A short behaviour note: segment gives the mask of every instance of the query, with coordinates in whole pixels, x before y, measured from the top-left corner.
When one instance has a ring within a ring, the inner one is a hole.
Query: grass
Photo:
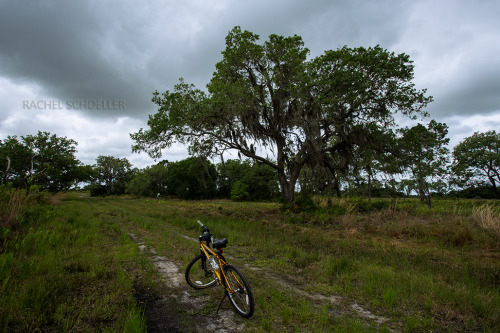
[[[416,328],[453,326],[454,330],[493,331],[499,325],[498,254],[498,237],[478,226],[471,214],[475,205],[482,205],[482,201],[464,202],[463,208],[457,208],[462,201],[442,200],[435,204],[432,215],[427,209],[420,209],[418,201],[406,200],[389,203],[384,210],[365,213],[356,212],[351,201],[343,200],[352,212],[348,215],[328,215],[328,212],[298,213],[281,212],[276,205],[256,206],[229,203],[164,201],[154,205],[145,200],[114,202],[118,209],[128,211],[130,215],[140,216],[133,227],[141,229],[146,222],[151,228],[142,230],[152,235],[151,242],[167,252],[172,235],[166,230],[172,230],[195,237],[199,231],[195,221],[201,218],[217,236],[230,238],[230,251],[241,263],[246,262],[256,267],[264,267],[286,276],[292,276],[297,285],[306,285],[309,290],[357,300],[372,311],[381,315],[408,318],[394,325],[412,332],[415,320],[424,323]],[[256,313],[261,330],[273,330],[284,325],[319,329],[324,320],[320,320],[320,308],[313,307],[310,320],[306,320],[307,312],[301,305],[304,300],[295,300],[291,291],[280,297],[270,292],[276,288],[283,288],[270,282],[256,283],[256,293],[273,296],[257,300],[260,315]],[[194,253],[188,249],[187,253],[171,252],[168,256],[184,258],[185,263]],[[359,319],[354,319],[369,331],[372,324]],[[253,285],[262,277],[249,272]],[[358,327],[352,321],[346,320],[344,327]],[[289,314],[298,312],[304,314],[293,320]],[[320,214],[327,217],[318,220]]]
[[[132,277],[128,275],[138,258],[136,246],[131,242],[119,245],[120,233],[111,225],[93,217],[91,213],[85,209],[85,204],[74,200],[67,200],[56,206],[30,202],[32,194],[13,191],[9,204],[14,200],[22,203],[9,211],[8,220],[9,231],[2,239],[2,245],[0,253],[0,283],[1,287],[0,300],[0,332],[45,330],[52,331],[144,331],[145,322],[142,312],[132,297]]]
[[[500,236],[500,216],[498,207],[495,208],[492,204],[485,204],[483,205],[474,207],[472,213],[473,219],[474,217],[481,227],[494,233],[498,236]]]
[[[154,286],[154,268],[127,236],[128,231],[136,234],[159,253],[185,266],[197,253],[196,242],[179,235],[196,238],[200,231],[196,221],[201,219],[218,238],[227,237],[229,261],[242,268],[254,291],[257,307],[253,319],[244,322],[248,331],[295,331],[376,332],[393,330],[407,332],[441,330],[483,332],[494,332],[500,325],[500,239],[495,227],[499,217],[500,202],[479,200],[435,200],[432,213],[417,201],[410,199],[374,199],[371,204],[362,199],[330,199],[319,202],[320,209],[304,213],[279,210],[278,204],[258,203],[236,203],[225,201],[160,201],[137,199],[129,197],[92,199],[69,195],[57,206],[48,210],[44,218],[3,236],[0,257],[0,285],[2,292],[0,303],[1,330],[47,328],[69,331],[76,330],[141,331],[145,328],[145,316],[133,297],[132,274],[141,274]],[[209,291],[212,300],[198,311],[209,313],[217,307],[220,293]],[[354,302],[378,318],[388,319],[379,322],[351,310]],[[244,263],[260,270],[248,269]],[[20,213],[28,218],[34,215]],[[323,295],[324,299],[310,296]]]

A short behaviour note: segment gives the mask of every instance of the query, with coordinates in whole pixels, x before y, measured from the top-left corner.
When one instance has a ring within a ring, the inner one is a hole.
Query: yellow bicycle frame
[[[220,270],[214,270],[216,277],[221,285],[225,286],[226,291],[230,292],[228,293],[233,293],[233,292],[229,283],[222,268],[224,263],[225,264],[227,263],[215,252],[202,241],[201,240],[200,245],[201,249],[204,253],[208,261],[211,255],[216,258],[217,258],[219,265]],[[222,283],[222,276],[223,276],[226,283]],[[239,284],[241,284],[237,279],[236,279]]]

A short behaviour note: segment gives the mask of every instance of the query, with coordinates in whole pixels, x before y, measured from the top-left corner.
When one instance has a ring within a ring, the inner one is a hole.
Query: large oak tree
[[[216,66],[216,70],[207,86],[208,93],[182,81],[174,87],[174,92],[154,93],[153,102],[158,105],[158,112],[149,118],[147,130],[142,129],[130,135],[135,142],[132,148],[134,152],[144,151],[154,158],[160,157],[163,149],[168,148],[174,141],[189,144],[191,153],[204,154],[220,154],[223,150],[233,149],[248,157],[266,164],[276,169],[283,198],[286,203],[293,201],[296,183],[302,168],[307,164],[312,166],[320,165],[333,172],[347,167],[355,147],[371,141],[369,127],[387,128],[394,125],[394,113],[398,112],[411,117],[426,113],[422,110],[433,98],[425,96],[426,90],[417,90],[412,82],[413,76],[413,66],[408,55],[391,53],[378,46],[367,48],[343,48],[327,51],[323,55],[308,60],[309,49],[305,48],[301,36],[287,37],[272,34],[263,44],[259,44],[259,35],[235,27],[226,38],[226,49],[222,52],[223,58]]]

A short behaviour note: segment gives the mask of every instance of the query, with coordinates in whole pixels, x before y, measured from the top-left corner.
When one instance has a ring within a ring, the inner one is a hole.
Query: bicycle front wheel
[[[224,271],[227,281],[225,281],[227,289],[226,292],[228,295],[232,305],[238,314],[245,318],[249,318],[253,315],[255,304],[252,292],[248,283],[246,279],[239,269],[232,265],[229,264],[224,266]]]
[[[207,288],[215,284],[216,280],[213,273],[212,267],[208,263],[204,254],[200,254],[191,261],[188,265],[185,273],[185,277],[188,284],[192,287],[196,289],[202,289]]]

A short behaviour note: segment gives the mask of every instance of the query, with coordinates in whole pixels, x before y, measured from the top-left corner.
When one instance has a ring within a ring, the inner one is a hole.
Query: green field
[[[141,251],[145,246],[176,264],[181,275],[189,260],[197,254],[196,239],[200,231],[196,221],[201,219],[218,238],[228,237],[227,258],[244,272],[253,289],[256,301],[256,312],[249,321],[232,314],[228,300],[222,308],[242,331],[326,332],[378,331],[415,332],[437,331],[497,332],[500,325],[500,201],[435,200],[432,213],[417,201],[381,199],[369,203],[362,199],[315,199],[321,208],[304,212],[285,210],[275,203],[238,203],[227,201],[207,201],[149,200],[126,197],[91,198],[81,193],[70,193],[46,199],[18,197],[2,207],[0,266],[0,330],[4,332],[21,331],[76,331],[139,332],[162,320],[162,312],[151,308],[161,300],[165,310],[164,324],[179,331],[197,331],[194,322],[217,319],[214,313],[222,295],[222,290],[212,289],[204,293],[195,293],[184,283],[173,285],[159,272],[150,253]],[[187,294],[190,299],[203,299],[202,304],[186,305],[181,296]]]

